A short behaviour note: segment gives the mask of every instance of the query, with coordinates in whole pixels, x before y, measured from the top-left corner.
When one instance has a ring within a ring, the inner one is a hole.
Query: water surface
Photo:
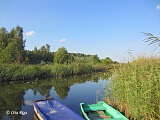
[[[103,74],[89,74],[91,75],[79,76],[69,77],[58,79],[33,80],[31,81],[14,81],[10,82],[0,83],[0,119],[6,120],[10,119],[19,120],[32,120],[34,115],[33,105],[32,104],[34,100],[39,99],[44,99],[47,97],[53,97],[57,100],[73,110],[74,111],[79,114],[80,112],[80,108],[79,103],[83,102],[87,104],[92,104],[97,102],[95,101],[101,100],[103,99],[104,91],[104,86],[107,86],[108,82],[107,78],[103,79],[102,80]]]

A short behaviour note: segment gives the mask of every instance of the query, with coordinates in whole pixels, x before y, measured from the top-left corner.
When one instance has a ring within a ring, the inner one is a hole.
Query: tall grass
[[[110,82],[111,90],[111,94],[112,95],[107,98],[108,103],[110,101],[112,105],[118,109],[131,119],[140,120],[145,120],[152,119],[150,120],[160,119],[160,68],[160,58],[156,57],[151,57],[147,58],[145,57],[141,57],[129,63],[123,64],[119,64],[118,68],[119,69],[115,68],[114,75],[111,81]]]
[[[59,77],[68,76],[84,74],[88,73],[101,71],[105,70],[105,67],[101,65],[95,65],[87,63],[74,63],[70,64],[66,64],[68,65],[62,64],[55,64],[37,65],[32,65],[14,64],[1,64],[0,67],[0,81],[13,80],[19,80],[32,79],[37,78],[37,79],[41,78],[52,77]]]

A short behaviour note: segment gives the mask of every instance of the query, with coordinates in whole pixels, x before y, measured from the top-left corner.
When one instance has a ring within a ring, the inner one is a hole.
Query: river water
[[[77,113],[80,114],[80,103],[93,104],[103,99],[104,93],[104,87],[108,86],[108,78],[104,78],[103,74],[88,74],[90,75],[77,76],[69,77],[58,79],[53,79],[23,81],[1,82],[0,85],[0,119],[7,120],[33,120],[34,113],[33,106],[32,104],[34,100],[40,99],[44,99],[47,97],[53,97],[57,100],[65,105]]]

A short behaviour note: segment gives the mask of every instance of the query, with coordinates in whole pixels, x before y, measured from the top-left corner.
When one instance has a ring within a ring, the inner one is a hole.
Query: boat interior
[[[111,119],[113,117],[109,116],[105,116],[107,115],[103,112],[105,111],[91,111],[93,112],[88,112],[88,117],[92,120],[102,120],[100,119],[105,120],[103,119],[107,120],[105,119]]]

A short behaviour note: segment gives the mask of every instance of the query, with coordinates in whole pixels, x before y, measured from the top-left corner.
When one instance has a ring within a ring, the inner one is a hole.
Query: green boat
[[[82,116],[87,120],[130,120],[127,118],[122,114],[119,111],[115,110],[115,109],[104,102],[102,101],[100,101],[96,104],[87,105],[83,103],[80,103],[81,113]]]

